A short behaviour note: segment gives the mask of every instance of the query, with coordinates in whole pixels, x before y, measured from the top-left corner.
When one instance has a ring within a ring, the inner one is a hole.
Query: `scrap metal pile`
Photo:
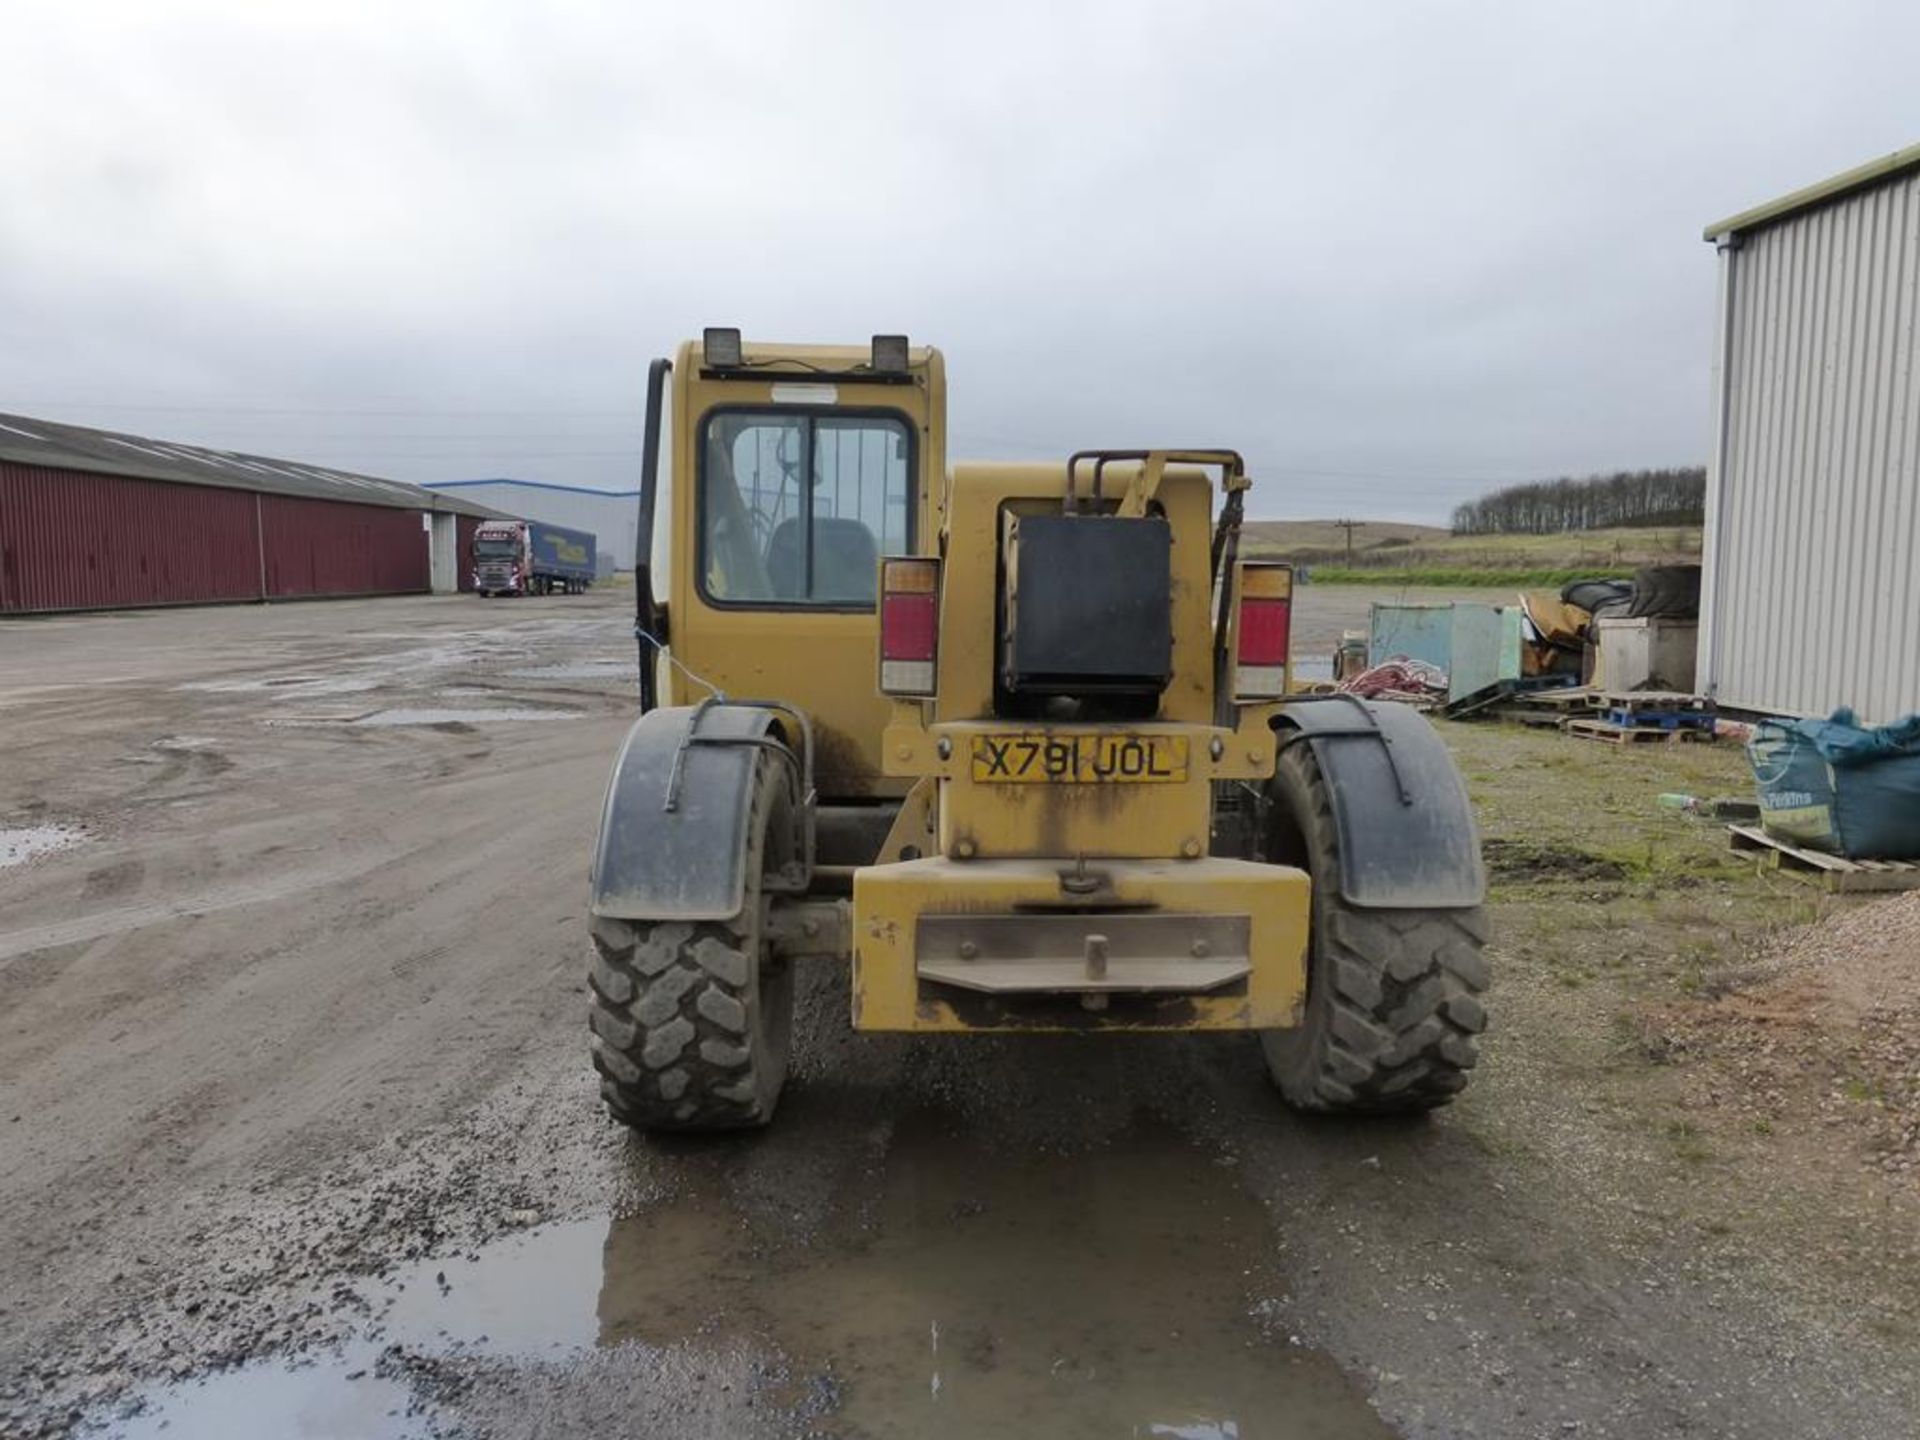
[[[1407,656],[1395,656],[1342,681],[1335,687],[1338,691],[1372,699],[1410,703],[1418,705],[1434,705],[1446,701],[1449,677],[1439,667]]]
[[[1641,567],[1631,582],[1614,579],[1575,580],[1558,591],[1528,591],[1521,596],[1527,642],[1523,657],[1524,673],[1531,675],[1567,674],[1587,678],[1594,668],[1590,654],[1599,621],[1613,619],[1656,619],[1686,621],[1698,619],[1700,568],[1697,564]]]

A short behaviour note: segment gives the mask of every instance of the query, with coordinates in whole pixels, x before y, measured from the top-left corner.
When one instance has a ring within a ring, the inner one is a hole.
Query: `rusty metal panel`
[[[1920,171],[1910,173],[1740,234],[1722,251],[1715,452],[1709,483],[1699,680],[1726,706],[1786,714],[1823,714],[1843,704],[1878,722],[1920,709],[1920,445]]]
[[[266,591],[268,598],[425,592],[430,589],[430,542],[419,511],[273,495],[255,495],[261,509],[261,530]]]
[[[126,607],[257,598],[259,579],[254,530],[254,496],[243,492],[0,462],[0,613]]]

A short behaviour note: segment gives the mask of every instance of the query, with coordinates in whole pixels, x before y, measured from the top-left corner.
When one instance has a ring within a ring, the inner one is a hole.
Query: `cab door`
[[[737,698],[782,700],[806,710],[815,730],[816,785],[823,799],[901,794],[907,782],[882,776],[880,745],[890,706],[876,688],[878,561],[885,555],[919,551],[933,466],[944,458],[932,453],[918,387],[737,384],[713,386],[676,439],[677,512],[672,654],[695,675]],[[676,667],[668,689],[672,704],[695,703],[709,691]],[[813,392],[809,400],[774,400],[780,392]],[[845,389],[879,392],[840,402]]]

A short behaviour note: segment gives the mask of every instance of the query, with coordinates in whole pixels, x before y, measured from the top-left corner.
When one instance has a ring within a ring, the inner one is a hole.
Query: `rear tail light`
[[[940,563],[936,558],[886,559],[881,566],[879,687],[883,694],[905,697],[931,697],[936,691],[936,675]]]
[[[1248,561],[1237,566],[1233,699],[1243,702],[1259,702],[1280,699],[1287,693],[1292,572],[1288,564]]]

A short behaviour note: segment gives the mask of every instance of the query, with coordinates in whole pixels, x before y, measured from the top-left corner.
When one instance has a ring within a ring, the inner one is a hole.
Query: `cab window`
[[[703,427],[700,485],[701,588],[711,602],[758,607],[873,608],[879,556],[911,549],[912,495],[912,431],[898,416],[781,410],[710,412]]]

